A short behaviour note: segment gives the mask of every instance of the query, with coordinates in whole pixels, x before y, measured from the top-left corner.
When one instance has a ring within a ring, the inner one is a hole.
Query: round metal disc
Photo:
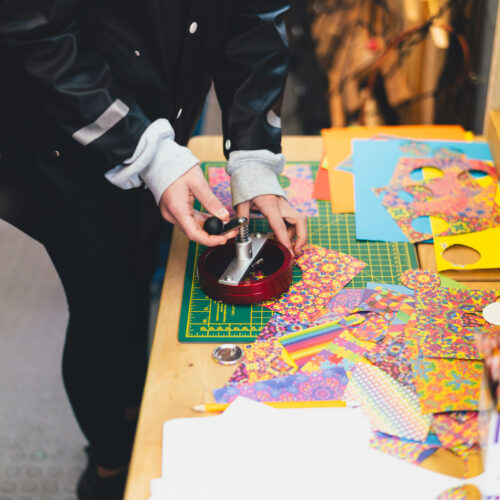
[[[218,363],[224,365],[230,365],[235,364],[240,361],[243,356],[243,350],[238,346],[234,344],[223,344],[215,349],[212,354],[213,359]]]

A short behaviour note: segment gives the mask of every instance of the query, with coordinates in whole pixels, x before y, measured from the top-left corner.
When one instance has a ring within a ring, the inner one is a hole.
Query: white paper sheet
[[[162,478],[151,482],[151,500],[311,500],[322,499],[349,500],[372,499],[395,500],[433,500],[442,490],[465,483],[459,480],[423,469],[369,448],[368,444],[371,432],[368,422],[358,409],[342,408],[279,410],[239,397],[224,414],[211,417],[170,420],[164,424]]]

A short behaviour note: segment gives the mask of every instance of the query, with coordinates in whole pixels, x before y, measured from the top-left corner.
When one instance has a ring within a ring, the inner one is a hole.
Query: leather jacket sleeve
[[[224,151],[227,158],[231,151],[267,149],[275,153],[281,152],[281,129],[279,117],[288,64],[288,46],[284,18],[290,3],[282,0],[239,0],[234,2],[233,9],[228,21],[225,51],[218,60],[213,75],[216,91],[223,115]]]
[[[148,125],[149,121],[134,100],[122,92],[114,83],[109,66],[98,54],[82,48],[79,16],[80,0],[0,0],[0,63],[4,74],[21,87],[25,96],[35,96],[31,100],[49,120],[57,124],[63,135],[102,156],[105,170],[118,164],[132,155],[140,137]]]

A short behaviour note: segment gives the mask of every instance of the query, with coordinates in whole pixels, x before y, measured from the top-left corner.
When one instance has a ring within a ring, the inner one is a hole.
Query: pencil
[[[346,401],[326,400],[312,400],[310,401],[294,401],[272,402],[265,402],[265,404],[274,408],[314,408],[337,407],[346,407]],[[219,404],[215,403],[207,403],[193,406],[192,409],[198,412],[222,412],[230,405],[226,403]]]

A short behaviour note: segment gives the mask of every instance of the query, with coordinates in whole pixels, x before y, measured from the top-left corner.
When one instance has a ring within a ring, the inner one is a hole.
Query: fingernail
[[[229,217],[229,212],[225,209],[222,208],[222,209],[217,210],[215,214],[218,218],[223,219],[225,219]]]

